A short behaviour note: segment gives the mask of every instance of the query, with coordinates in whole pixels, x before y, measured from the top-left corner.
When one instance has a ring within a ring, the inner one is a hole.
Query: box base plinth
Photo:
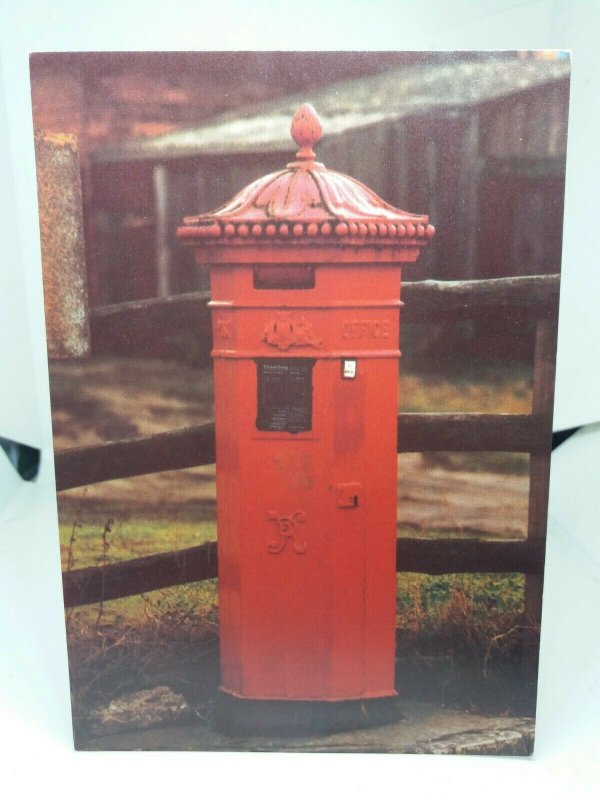
[[[240,698],[221,690],[218,695],[215,710],[215,725],[221,732],[233,735],[263,735],[294,736],[305,733],[330,733],[379,726],[400,720],[402,716],[397,695],[375,698],[328,701],[304,700],[261,700]]]

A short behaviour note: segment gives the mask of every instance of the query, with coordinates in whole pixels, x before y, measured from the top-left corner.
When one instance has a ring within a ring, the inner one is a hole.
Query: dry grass
[[[67,613],[68,650],[74,720],[76,728],[85,728],[85,721],[91,709],[121,695],[165,683],[181,693],[195,705],[204,701],[216,691],[218,679],[218,612],[207,604],[206,592],[198,591],[198,586],[194,585],[136,596],[134,613],[116,614],[115,604],[123,601],[106,602],[93,617],[97,607],[74,609]]]
[[[464,378],[437,374],[413,374],[405,372],[400,375],[400,410],[406,412],[470,412],[493,413],[529,413],[531,409],[531,379],[520,373],[515,376],[507,370],[498,369],[491,371],[485,370],[469,380]]]
[[[398,657],[412,660],[408,676],[399,676],[401,690],[426,699],[481,711],[501,713],[519,711],[532,714],[531,696],[518,678],[522,630],[527,626],[523,616],[523,577],[518,575],[496,576],[472,575],[428,576],[413,574],[398,575]],[[76,724],[84,731],[86,717],[92,708],[125,693],[165,683],[183,694],[194,706],[210,705],[218,684],[218,603],[215,580],[162,590],[126,599],[72,610],[67,623],[72,693]],[[421,666],[429,664],[426,675]]]
[[[531,642],[539,637],[539,628],[524,616],[524,576],[519,574],[426,576],[414,574],[398,575],[398,609],[397,652],[402,666],[398,682],[405,692],[422,699],[485,713],[535,715],[535,663],[529,658],[524,658],[523,645],[525,633]]]
[[[67,611],[67,623],[74,710],[80,723],[93,705],[128,691],[165,681],[195,702],[216,689],[218,605],[216,581],[207,581]],[[106,483],[62,493],[59,499],[63,569],[72,569],[192,546],[215,537],[214,466]],[[52,382],[55,446],[67,447],[163,431],[201,423],[212,418],[212,373],[165,362],[104,359],[52,365]],[[523,576],[450,576],[398,575],[398,652],[450,657],[455,675],[462,674],[470,686],[498,687],[498,669],[514,664],[523,625]],[[417,375],[405,369],[400,380],[400,403],[403,411],[468,411],[528,413],[531,401],[530,375],[501,367],[467,371],[462,375]],[[448,476],[464,471],[463,487],[486,484],[483,470],[506,486],[506,476],[513,482],[515,510],[523,493],[520,482],[527,467],[526,457],[494,454],[441,454],[425,459],[418,469],[434,495],[436,481],[448,488]],[[454,692],[455,702],[474,705],[472,696]],[[418,524],[421,535],[437,535],[426,520]],[[510,697],[503,695],[504,706],[511,706]],[[419,486],[415,486],[415,498],[421,497]]]

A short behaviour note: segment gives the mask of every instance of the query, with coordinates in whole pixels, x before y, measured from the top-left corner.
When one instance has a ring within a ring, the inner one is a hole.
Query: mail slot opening
[[[314,267],[305,265],[262,265],[254,267],[253,276],[253,285],[255,289],[311,289],[315,288],[315,274]]]
[[[259,431],[298,433],[312,430],[312,372],[315,359],[295,358],[287,359],[280,358],[276,359],[257,359],[257,413],[256,426]]]

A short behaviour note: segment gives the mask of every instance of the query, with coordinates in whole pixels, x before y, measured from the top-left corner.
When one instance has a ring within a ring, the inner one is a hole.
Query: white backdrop
[[[150,798],[218,787],[293,797],[337,792],[351,797],[378,792],[431,794],[439,790],[447,798],[523,796],[534,791],[547,798],[586,797],[597,779],[599,656],[596,634],[598,611],[598,468],[600,426],[591,426],[558,449],[553,464],[536,753],[532,760],[434,757],[314,756],[203,754],[74,754],[72,750],[52,467],[49,459],[51,440],[28,65],[29,51],[241,49],[573,49],[573,61],[555,430],[600,421],[600,321],[599,232],[592,221],[600,214],[598,77],[596,46],[600,31],[600,5],[590,0],[524,2],[517,0],[415,2],[374,0],[369,3],[243,1],[155,3],[135,0],[76,3],[57,0],[0,0],[0,435],[44,447],[44,466],[38,484],[23,486],[0,518],[0,788],[9,797],[31,796],[53,785],[66,795],[104,796],[118,785],[120,796],[131,790]]]

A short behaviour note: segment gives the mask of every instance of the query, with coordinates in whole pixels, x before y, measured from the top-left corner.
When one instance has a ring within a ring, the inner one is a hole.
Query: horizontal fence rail
[[[464,281],[441,281],[429,280],[403,284],[402,297],[405,304],[401,312],[402,322],[424,322],[455,321],[469,319],[488,319],[492,316],[510,320],[515,319],[535,319],[544,318],[555,313],[558,306],[560,275],[538,275],[495,279]]]
[[[177,343],[172,341],[179,336],[194,333],[199,339],[209,343],[211,338],[211,328],[210,311],[208,307],[210,296],[209,292],[195,292],[166,297],[127,302],[95,308],[90,311],[90,329],[93,355],[104,355],[116,352],[126,352],[132,356],[143,356],[147,353],[149,343],[161,343],[164,348],[170,348],[174,355],[179,355]]]
[[[119,478],[124,478],[215,463],[215,432],[213,423],[201,425],[146,437],[58,451],[55,456],[57,491]],[[550,419],[543,415],[497,414],[445,414],[407,413],[398,416],[398,452],[423,452],[446,451],[477,452],[498,451],[531,453],[548,449],[551,444]]]
[[[518,572],[526,575],[529,587],[541,587],[545,545],[545,514],[531,512],[543,506],[544,480],[535,474],[536,463],[547,472],[551,447],[551,392],[554,349],[552,337],[541,335],[547,330],[555,331],[559,289],[559,275],[551,275],[472,281],[406,283],[403,288],[403,322],[419,323],[476,319],[528,320],[537,322],[533,414],[399,414],[397,452],[453,451],[458,452],[505,451],[531,453],[532,474],[528,539],[516,541],[406,538],[397,539],[397,571],[429,574]],[[215,463],[215,431],[212,423],[151,436],[59,451],[54,455],[58,491],[104,481]],[[198,292],[164,298],[135,301],[91,310],[92,353],[99,355],[120,351],[132,356],[148,354],[148,343],[161,343],[163,356],[182,352],[176,337],[196,335],[207,356],[211,333],[208,293]],[[213,541],[200,546],[91,568],[63,572],[64,605],[72,607],[217,577],[217,544]]]
[[[217,577],[217,542],[209,542],[199,546],[130,560],[99,567],[84,568],[63,573],[63,588],[65,607],[71,607],[111,600],[173,586]],[[417,572],[434,575],[457,573],[520,573],[537,576],[542,573],[544,556],[543,542],[538,541],[477,541],[457,539],[430,540],[415,538],[398,538],[397,543],[397,561],[396,568],[398,572]]]
[[[92,446],[72,448],[56,452],[55,457],[56,486],[58,491],[120,478],[130,477],[215,463],[215,436],[214,423],[201,425],[142,438],[123,440]]]
[[[115,563],[100,567],[92,567],[63,572],[62,576],[64,601],[65,607],[71,607],[120,598],[191,582],[217,577],[217,542],[209,542],[202,545],[178,551],[157,554]]]
[[[488,319],[500,316],[507,321],[518,319],[540,319],[556,313],[560,284],[558,274],[469,281],[428,281],[404,283],[402,290],[404,305],[402,312],[402,323],[453,321],[469,319]],[[90,325],[93,354],[100,355],[121,351],[133,356],[147,354],[149,342],[162,342],[165,348],[171,347],[174,354],[180,352],[176,337],[192,333],[208,341],[211,334],[210,311],[208,305],[211,295],[207,292],[194,292],[167,297],[134,301],[92,309],[90,313]]]

